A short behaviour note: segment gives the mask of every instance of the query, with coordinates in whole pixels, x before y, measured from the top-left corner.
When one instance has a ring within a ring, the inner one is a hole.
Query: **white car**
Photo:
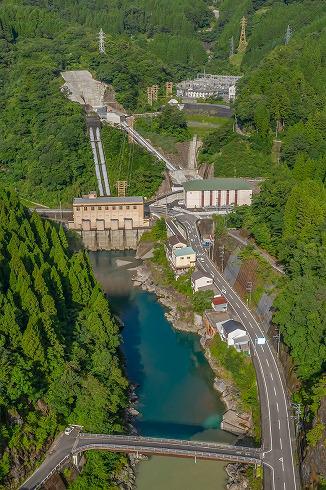
[[[225,295],[226,293],[226,289],[221,289],[221,293]]]
[[[66,436],[67,435],[70,435],[72,432],[74,428],[74,427],[69,426],[69,427],[66,428],[64,432]]]

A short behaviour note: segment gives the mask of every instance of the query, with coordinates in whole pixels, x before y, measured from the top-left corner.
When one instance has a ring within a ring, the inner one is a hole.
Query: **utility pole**
[[[294,415],[291,417],[294,419],[296,428],[296,433],[297,435],[300,428],[301,422],[301,420],[300,422],[302,412],[301,403],[291,403],[291,405],[294,411]]]
[[[106,37],[104,32],[101,27],[98,37],[99,41],[99,52],[100,54],[104,54],[106,52],[105,49],[105,37]]]
[[[232,36],[230,40],[230,48],[229,57],[232,57],[234,54],[234,37]]]
[[[249,305],[251,304],[252,294],[253,287],[253,283],[250,281],[248,281],[247,284],[246,290],[249,294]]]
[[[289,24],[287,27],[287,28],[285,36],[285,45],[289,44],[289,42],[291,38],[293,33],[291,28]]]
[[[279,328],[277,328],[277,334],[272,337],[277,340],[277,353],[279,357],[280,343],[280,338],[281,336]]]
[[[240,23],[241,27],[240,37],[239,42],[238,49],[238,53],[242,53],[245,52],[247,45],[248,45],[246,37],[246,31],[247,21],[246,17],[243,16]]]
[[[221,270],[223,275],[224,271],[224,261],[225,247],[223,244],[220,248],[219,246],[219,250],[220,252],[219,256],[221,259]]]

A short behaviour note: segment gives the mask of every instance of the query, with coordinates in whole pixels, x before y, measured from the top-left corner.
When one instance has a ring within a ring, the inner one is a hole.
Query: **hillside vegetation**
[[[31,214],[20,203],[15,193],[0,191],[0,441],[0,488],[9,488],[34,469],[57,433],[70,423],[83,425],[86,431],[110,433],[123,431],[122,412],[128,403],[126,391],[128,384],[121,370],[118,350],[120,339],[118,328],[111,316],[108,303],[102,291],[94,278],[87,255],[83,252],[74,253],[70,250],[65,232],[48,221],[44,221],[36,214]],[[125,456],[95,453],[88,456],[85,470],[79,479],[78,488],[108,488],[125,462]]]
[[[320,420],[314,429],[311,424],[325,395],[326,339],[326,189],[326,145],[326,68],[326,7],[324,2],[304,1],[287,2],[259,1],[260,2],[238,1],[237,6],[248,18],[248,47],[239,66],[244,75],[239,84],[238,96],[234,108],[242,134],[234,133],[231,126],[220,129],[206,138],[201,158],[214,164],[216,175],[231,175],[234,167],[239,175],[268,177],[262,185],[260,194],[254,197],[251,208],[240,208],[229,217],[229,225],[248,229],[258,244],[282,261],[288,277],[274,304],[275,309],[274,320],[291,355],[300,387],[294,398],[305,406],[302,422],[307,438],[307,444],[312,446],[323,442],[325,425]],[[235,25],[235,14],[231,7],[234,3],[227,0],[221,3],[220,37],[216,45],[220,50]],[[293,32],[288,44],[284,43],[284,33],[289,23]],[[227,66],[233,62],[219,52],[221,65]],[[277,137],[281,149],[278,155],[274,141]],[[246,162],[247,152],[252,155]],[[325,476],[321,472],[316,480]],[[322,471],[319,465],[317,472]]]
[[[0,128],[1,134],[0,157],[0,182],[16,187],[22,196],[49,205],[58,206],[61,200],[65,205],[71,202],[72,197],[97,187],[91,154],[82,107],[67,100],[59,90],[63,82],[59,71],[73,69],[89,69],[97,77],[107,83],[112,83],[117,92],[118,100],[129,110],[145,108],[147,103],[146,86],[156,83],[163,85],[167,80],[173,79],[177,69],[167,65],[157,55],[150,52],[147,44],[142,47],[142,39],[131,39],[131,25],[137,25],[137,14],[125,4],[126,14],[125,28],[114,30],[109,17],[102,27],[113,34],[107,36],[107,55],[98,55],[97,32],[93,27],[94,15],[103,20],[102,10],[108,2],[97,2],[97,6],[90,6],[88,2],[80,2],[77,9],[75,2],[33,2],[4,0],[0,6]],[[191,38],[196,26],[188,19],[183,31]],[[174,19],[173,32],[178,33],[182,14]],[[186,59],[181,62],[183,68],[191,71],[190,60]],[[160,181],[155,176],[157,167],[154,167],[153,180]],[[158,188],[152,185],[153,192]]]

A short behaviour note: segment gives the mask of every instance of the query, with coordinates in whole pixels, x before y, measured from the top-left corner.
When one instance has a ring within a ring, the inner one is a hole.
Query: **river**
[[[130,381],[138,386],[137,391],[138,400],[137,409],[141,415],[134,420],[139,434],[149,436],[227,442],[233,443],[235,437],[219,429],[224,407],[213,387],[213,374],[203,354],[198,337],[194,334],[175,331],[164,315],[165,310],[158,302],[155,295],[134,287],[131,280],[132,270],[138,263],[131,252],[89,252],[95,275],[108,295],[113,312],[120,318],[124,325],[122,332],[123,341],[122,348],[125,358],[127,374]],[[137,466],[137,490],[199,490],[220,490],[225,488],[225,473],[223,463],[185,460],[155,456]]]

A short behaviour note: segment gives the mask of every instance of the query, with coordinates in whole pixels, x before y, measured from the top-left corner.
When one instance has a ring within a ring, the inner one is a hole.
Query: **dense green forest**
[[[0,6],[0,131],[1,135],[0,156],[0,182],[14,186],[22,196],[33,201],[55,206],[61,201],[65,204],[71,202],[72,197],[95,188],[96,184],[90,147],[87,137],[83,109],[76,104],[69,102],[59,90],[63,82],[59,71],[71,69],[88,69],[101,80],[114,86],[119,101],[129,110],[142,110],[147,106],[146,86],[156,83],[163,87],[165,82],[197,71],[201,65],[201,58],[205,52],[195,34],[197,28],[207,22],[209,14],[203,2],[199,0],[188,10],[186,1],[173,2],[165,17],[156,2],[151,3],[151,13],[146,5],[146,15],[142,24],[144,1],[131,6],[129,2],[112,2],[109,9],[107,1],[97,1],[94,5],[87,2],[73,2],[19,1],[4,0]],[[107,54],[99,56],[96,37],[100,25],[107,33]],[[166,59],[166,46],[171,36],[175,36],[175,45]],[[179,49],[180,42],[184,43],[186,53]],[[153,168],[152,181],[159,181]]]
[[[259,245],[278,258],[285,268],[288,277],[274,304],[274,323],[279,327],[283,340],[291,355],[300,387],[294,398],[305,405],[303,419],[308,444],[316,444],[323,436],[323,430],[309,429],[321,400],[326,394],[324,373],[326,368],[326,211],[326,145],[326,68],[326,9],[322,2],[255,2],[260,10],[252,12],[252,2],[238,2],[247,13],[249,21],[248,47],[241,64],[244,75],[239,84],[238,96],[234,107],[238,124],[242,134],[234,133],[231,125],[218,130],[206,138],[201,158],[214,164],[216,175],[232,175],[233,168],[238,175],[268,177],[261,186],[261,193],[255,196],[251,207],[240,208],[229,217],[229,225],[247,229]],[[223,9],[232,3],[226,0],[221,6],[225,26],[231,25],[233,13]],[[287,45],[282,37],[285,26],[290,23],[293,28],[293,34]],[[240,144],[252,157],[247,161],[241,157],[246,154],[237,150]],[[275,43],[271,42],[272,31]]]
[[[207,72],[241,74],[234,110],[236,119],[205,136],[200,161],[213,164],[216,176],[261,177],[265,179],[250,208],[241,208],[229,217],[229,225],[246,228],[256,241],[284,265],[287,275],[283,290],[276,299],[274,320],[293,359],[301,388],[295,397],[305,405],[304,420],[308,443],[313,444],[322,432],[310,427],[325,391],[326,257],[326,111],[326,9],[324,0],[116,0],[3,0],[0,5],[0,183],[10,185],[24,198],[54,206],[71,202],[72,197],[96,188],[96,181],[82,107],[67,100],[60,88],[63,82],[59,71],[71,69],[89,69],[96,78],[113,85],[119,102],[129,111],[148,111],[146,87],[157,83],[162,88],[168,79],[175,82],[194,75],[205,66]],[[10,465],[22,455],[40,456],[42,445],[69,421],[80,422],[91,430],[113,430],[120,427],[119,411],[125,404],[125,381],[119,370],[117,357],[118,333],[107,312],[106,300],[95,282],[84,253],[71,254],[63,231],[27,213],[15,196],[3,193],[1,199],[0,241],[1,245],[1,341],[2,357],[1,380],[6,389],[1,392],[2,479],[10,478]],[[152,195],[161,182],[162,166],[137,148],[129,146],[124,135],[115,130],[104,129],[103,138],[111,181],[126,177],[130,182],[128,193]],[[124,462],[107,455],[95,455],[88,458],[88,464],[100,468],[99,474],[107,474]],[[103,403],[111,407],[108,419],[99,418],[100,428],[86,411],[90,397],[100,411]],[[237,50],[242,15],[247,17],[247,49],[239,54]],[[85,471],[80,488],[102,488],[108,482],[89,480],[91,471]],[[101,27],[106,33],[106,54],[98,55],[97,33]],[[164,116],[157,120],[159,133],[166,134],[170,128]],[[108,359],[114,367],[112,373],[102,370]],[[212,15],[211,6],[219,10],[218,20]],[[187,131],[180,119],[181,139]],[[99,334],[104,327],[109,332],[106,339]],[[230,52],[233,37],[234,55]]]
[[[30,472],[40,460],[53,437],[69,423],[82,424],[88,432],[119,432],[124,431],[122,413],[128,403],[127,392],[128,383],[121,370],[118,350],[120,341],[119,330],[111,316],[108,303],[102,291],[94,278],[87,255],[82,251],[74,253],[70,250],[65,232],[62,228],[42,220],[37,214],[31,214],[20,203],[15,193],[2,190],[0,194],[0,419],[0,487],[6,488]],[[89,454],[85,470],[75,483],[76,488],[108,488],[115,476],[125,464],[125,456],[106,453]]]

